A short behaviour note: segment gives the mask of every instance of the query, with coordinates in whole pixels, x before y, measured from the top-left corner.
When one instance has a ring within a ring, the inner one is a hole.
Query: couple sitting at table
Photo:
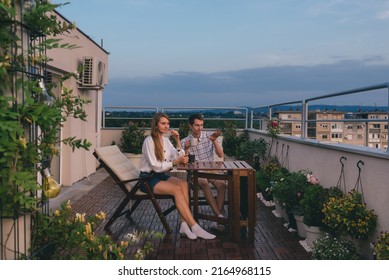
[[[188,163],[188,152],[195,154],[197,160],[201,160],[206,161],[213,160],[213,148],[219,157],[223,157],[223,152],[220,145],[217,141],[220,132],[211,133],[207,134],[202,132],[204,120],[200,114],[193,115],[189,119],[189,124],[192,130],[192,134],[181,141],[177,131],[171,129],[171,134],[176,142],[176,149],[167,137],[162,136],[169,132],[170,122],[168,115],[161,113],[156,113],[151,124],[151,135],[146,138],[143,144],[142,151],[142,157],[140,167],[140,177],[147,176],[153,171],[154,176],[147,180],[149,185],[155,194],[165,194],[174,196],[176,206],[181,218],[180,234],[184,234],[191,239],[201,238],[206,239],[214,239],[216,236],[206,231],[198,225],[194,219],[189,206],[189,196],[188,185],[186,181],[170,176],[165,173],[173,168],[173,166],[182,163]],[[205,197],[213,210],[216,216],[223,217],[221,211],[223,206],[226,187],[225,181],[217,181],[211,182],[217,187],[217,201],[214,199],[206,179],[203,179],[198,182],[203,189]],[[190,138],[194,137],[198,139],[198,145],[194,147],[190,147]],[[212,222],[212,226],[221,229],[220,225]],[[204,144],[208,142],[208,145]]]

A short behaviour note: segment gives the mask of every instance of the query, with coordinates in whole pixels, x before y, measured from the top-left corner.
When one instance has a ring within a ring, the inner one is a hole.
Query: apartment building
[[[325,110],[325,111],[316,110],[308,112],[307,135],[308,138],[315,139],[321,142],[340,143],[361,146],[366,146],[371,148],[384,149],[388,148],[388,112],[358,112],[356,113]],[[281,134],[301,137],[302,117],[300,111],[291,111],[280,111],[275,114],[277,118],[281,120],[282,124]]]

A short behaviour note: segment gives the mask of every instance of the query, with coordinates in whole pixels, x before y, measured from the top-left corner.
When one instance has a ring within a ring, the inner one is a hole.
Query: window
[[[322,139],[328,139],[328,135],[322,135]]]
[[[380,124],[373,124],[373,128],[380,128]]]
[[[331,136],[331,138],[335,139],[342,138],[342,134],[340,133],[332,133]]]

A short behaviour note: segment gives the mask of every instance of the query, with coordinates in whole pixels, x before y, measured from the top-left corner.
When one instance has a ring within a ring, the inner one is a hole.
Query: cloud
[[[381,20],[385,20],[389,19],[389,10],[384,11],[380,12],[379,12],[376,17],[377,18]]]
[[[221,106],[248,106],[257,107],[274,103],[294,101],[326,94],[387,82],[389,70],[389,64],[373,64],[374,61],[379,61],[379,57],[366,57],[364,61],[350,60],[345,60],[332,64],[322,64],[310,66],[281,66],[265,67],[213,73],[187,72],[177,72],[149,78],[114,78],[110,80],[108,85],[104,92],[104,105],[126,106],[194,106],[198,107]]]

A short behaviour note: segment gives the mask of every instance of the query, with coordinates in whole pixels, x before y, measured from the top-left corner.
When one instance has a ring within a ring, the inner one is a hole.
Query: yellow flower
[[[20,136],[19,139],[20,144],[24,150],[25,149],[27,148],[27,141],[24,137]]]
[[[95,214],[95,217],[100,220],[104,220],[106,218],[106,214],[104,212],[100,211],[100,212]]]
[[[85,213],[82,214],[76,213],[75,219],[76,223],[77,221],[82,223],[85,222]]]

